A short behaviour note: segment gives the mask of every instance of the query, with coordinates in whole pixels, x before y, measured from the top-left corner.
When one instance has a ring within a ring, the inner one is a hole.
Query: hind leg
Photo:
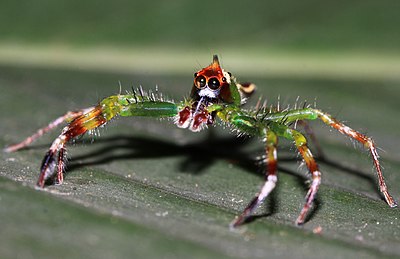
[[[88,108],[76,111],[72,111],[68,112],[64,115],[59,117],[53,121],[51,122],[46,126],[40,129],[35,133],[24,140],[22,142],[12,145],[9,146],[4,149],[5,152],[14,152],[18,150],[26,147],[35,141],[46,133],[52,130],[61,124],[65,122],[71,122],[71,121],[92,109],[93,109],[93,107],[89,107],[91,108]]]

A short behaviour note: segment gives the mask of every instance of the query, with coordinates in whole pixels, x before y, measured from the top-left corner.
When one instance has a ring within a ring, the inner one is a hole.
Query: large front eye
[[[197,88],[201,89],[205,87],[206,83],[206,78],[203,76],[198,76],[197,78],[196,76],[195,83]]]
[[[219,80],[216,78],[210,78],[208,82],[208,87],[213,90],[217,90],[219,88],[220,84]]]

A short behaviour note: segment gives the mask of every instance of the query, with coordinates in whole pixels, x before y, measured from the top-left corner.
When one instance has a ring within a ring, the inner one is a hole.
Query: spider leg
[[[56,184],[62,184],[63,180],[63,174],[65,169],[65,165],[66,155],[65,156],[66,151],[65,147],[62,147],[59,152],[58,159],[57,175]]]
[[[378,179],[380,190],[386,201],[390,207],[395,207],[397,206],[396,202],[393,197],[389,194],[387,186],[384,179],[378,153],[373,140],[365,135],[359,132],[354,130],[349,127],[338,121],[330,115],[319,110],[314,109],[314,111],[322,121],[326,124],[339,131],[339,132],[352,138],[363,144],[364,147],[368,149],[371,155]]]
[[[178,111],[178,107],[175,103],[156,99],[154,95],[150,95],[141,91],[140,96],[135,93],[124,95],[117,95],[108,97],[102,100],[97,106],[79,111],[74,113],[69,113],[57,119],[44,128],[40,130],[35,134],[19,144],[14,148],[10,147],[8,151],[13,151],[18,149],[27,145],[37,138],[64,121],[71,121],[68,125],[64,127],[60,135],[53,141],[42,162],[38,179],[37,186],[43,188],[48,180],[54,178],[57,184],[62,184],[63,180],[63,174],[66,162],[66,144],[71,140],[105,124],[117,115],[124,116],[143,116],[160,118],[165,117],[172,117],[177,115]]]
[[[380,190],[386,201],[390,207],[395,207],[397,206],[396,202],[390,194],[389,194],[387,186],[384,179],[382,170],[379,159],[379,156],[373,140],[369,137],[351,128],[340,122],[334,118],[330,115],[317,109],[311,108],[305,108],[303,109],[294,110],[287,112],[283,112],[270,114],[266,119],[277,121],[284,119],[287,123],[296,121],[297,120],[312,120],[321,119],[324,123],[337,130],[341,133],[352,138],[361,143],[364,147],[368,149],[371,155],[377,176]]]
[[[249,216],[253,213],[255,209],[259,207],[262,202],[263,202],[276,186],[277,178],[276,171],[277,173],[277,145],[278,139],[276,134],[272,131],[267,130],[265,136],[266,134],[264,141],[266,145],[266,153],[267,171],[265,177],[265,181],[259,192],[255,196],[244,210],[241,215],[234,219],[230,225],[231,229],[236,227],[244,223]]]
[[[310,150],[307,145],[307,141],[303,134],[297,131],[292,129],[288,129],[289,133],[292,137],[298,150],[304,161],[312,177],[312,181],[309,189],[305,198],[306,201],[300,213],[300,214],[296,220],[296,225],[300,225],[304,223],[308,212],[311,207],[318,189],[321,182],[321,174],[319,170],[318,166]]]
[[[312,177],[312,181],[309,189],[305,198],[305,203],[300,213],[300,214],[296,220],[296,224],[299,225],[303,224],[306,218],[308,212],[312,205],[321,182],[321,174],[318,165],[315,160],[310,150],[307,145],[307,141],[304,135],[296,130],[291,128],[284,124],[276,122],[270,122],[269,125],[270,130],[274,131],[277,135],[293,141],[295,145],[303,159]]]
[[[87,131],[95,128],[102,125],[107,122],[104,116],[101,106],[96,106],[87,112],[75,118],[68,126],[64,127],[61,134],[55,139],[50,147],[43,160],[40,170],[39,178],[36,186],[43,188],[47,180],[53,177],[55,169],[56,169],[57,178],[56,179],[57,184],[62,184],[63,180],[63,173],[65,166],[65,162],[66,158],[65,154],[66,150],[66,143],[72,139],[87,132]],[[55,157],[57,157],[57,162],[55,158]]]
[[[306,133],[309,137],[314,147],[316,148],[317,152],[317,156],[318,158],[323,159],[325,155],[324,154],[323,150],[311,126],[310,126],[308,121],[302,120],[300,120],[296,123],[301,126],[302,126]]]
[[[71,122],[71,121],[92,109],[94,107],[89,108],[76,111],[70,111],[51,122],[46,126],[40,129],[35,133],[24,140],[22,142],[12,145],[9,146],[4,149],[5,152],[14,152],[18,150],[26,147],[35,141],[46,133],[50,131],[58,126],[62,123],[67,122]]]

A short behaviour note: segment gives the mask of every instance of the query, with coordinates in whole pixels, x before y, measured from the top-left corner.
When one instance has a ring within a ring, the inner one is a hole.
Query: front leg
[[[96,128],[106,123],[107,121],[106,117],[104,116],[102,107],[99,105],[92,109],[76,118],[67,126],[63,128],[62,132],[53,142],[45,156],[42,162],[38,181],[36,186],[43,188],[47,180],[51,179],[54,175],[54,171],[56,170],[56,184],[62,184],[63,180],[63,175],[65,167],[66,153],[66,143],[72,139],[78,136],[82,135],[88,131]]]
[[[37,186],[43,188],[47,181],[54,179],[57,184],[63,183],[63,173],[65,169],[66,159],[66,145],[69,141],[90,131],[104,125],[117,115],[124,116],[143,116],[160,118],[165,117],[172,117],[177,115],[178,108],[176,104],[168,101],[158,100],[152,95],[147,95],[140,90],[140,95],[135,93],[131,94],[111,96],[104,99],[96,106],[92,108],[84,110],[72,118],[72,120],[68,125],[64,127],[61,133],[53,142],[46,154],[42,162]],[[9,147],[7,151],[14,151],[21,147],[25,146],[44,133],[43,130],[39,130],[40,134],[36,133],[33,138],[31,137],[19,144]],[[65,120],[65,116],[56,120],[58,125]],[[54,123],[50,123],[52,129],[55,127]],[[44,129],[48,129],[49,126]]]

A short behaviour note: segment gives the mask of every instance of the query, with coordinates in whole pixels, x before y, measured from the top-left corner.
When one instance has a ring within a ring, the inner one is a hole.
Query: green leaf
[[[400,226],[398,209],[390,209],[380,197],[372,167],[367,154],[340,135],[317,123],[311,123],[328,159],[320,162],[323,178],[315,208],[307,223],[302,227],[295,227],[294,222],[302,206],[307,187],[305,174],[298,170],[298,162],[292,144],[282,140],[278,155],[280,160],[279,183],[273,194],[257,212],[258,216],[251,222],[235,231],[228,230],[228,224],[246,205],[261,184],[263,167],[257,164],[253,158],[262,154],[263,148],[257,139],[251,140],[236,139],[228,130],[221,127],[197,134],[176,128],[171,121],[136,118],[118,118],[100,130],[96,136],[81,138],[67,150],[70,160],[64,184],[39,191],[34,188],[41,160],[50,143],[58,135],[59,129],[45,136],[30,147],[15,153],[0,153],[0,257],[51,257],[55,255],[72,258],[149,257],[175,258],[180,257],[203,258],[244,257],[371,258],[396,257],[400,256]],[[178,99],[190,90],[192,70],[187,72],[188,76],[105,73],[69,70],[2,66],[0,70],[0,85],[1,147],[18,142],[66,111],[91,106],[103,97],[119,92],[118,80],[126,90],[132,83],[149,88],[157,84],[162,92]],[[273,104],[280,94],[281,104],[293,104],[298,96],[313,103],[318,98],[317,107],[326,110],[356,129],[367,131],[386,152],[381,152],[387,182],[392,194],[398,199],[400,159],[396,150],[400,143],[398,137],[397,104],[400,94],[397,82],[354,80],[336,80],[260,77],[253,80],[258,86],[257,94],[265,96]],[[322,233],[313,234],[320,226]]]

